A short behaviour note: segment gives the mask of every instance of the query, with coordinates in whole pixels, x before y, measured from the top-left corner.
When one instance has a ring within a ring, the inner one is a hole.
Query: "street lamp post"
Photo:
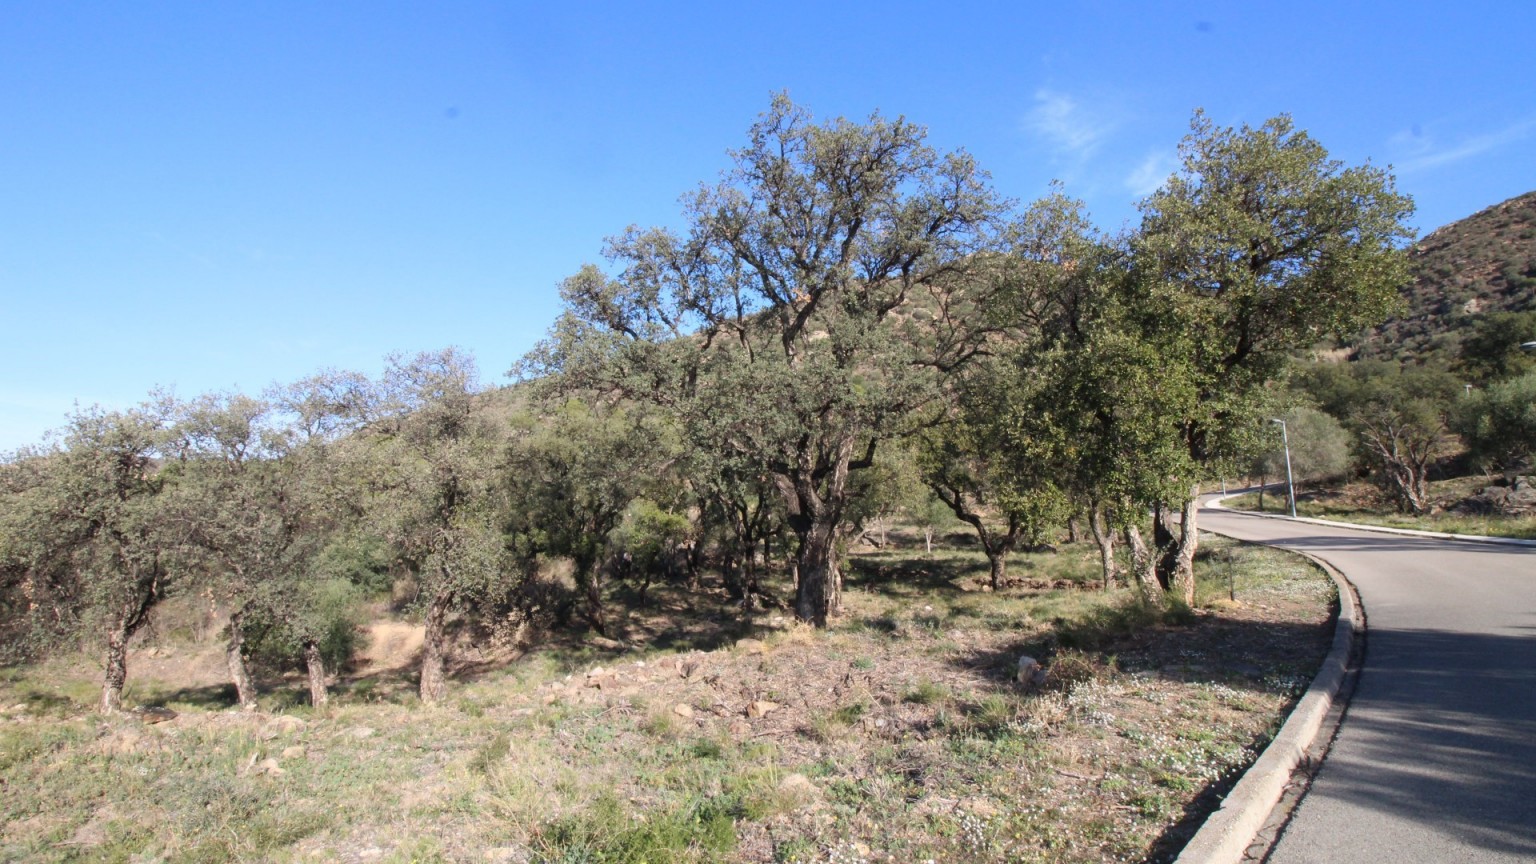
[[[1288,442],[1288,435],[1286,423],[1283,419],[1273,418],[1272,422],[1279,425],[1281,429],[1285,455],[1288,493],[1289,509],[1291,518],[1296,518],[1296,501],[1292,473],[1291,459]]]

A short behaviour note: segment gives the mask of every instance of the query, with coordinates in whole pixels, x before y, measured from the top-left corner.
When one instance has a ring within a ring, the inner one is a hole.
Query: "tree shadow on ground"
[[[232,683],[222,683],[211,685],[164,690],[159,688],[153,688],[147,692],[134,694],[134,699],[140,706],[148,708],[166,708],[173,704],[187,705],[210,711],[217,711],[233,707],[238,704],[236,689]]]
[[[27,707],[26,712],[33,715],[46,715],[53,714],[66,715],[75,711],[80,707],[75,700],[66,695],[38,690],[27,690],[22,695],[22,701]]]
[[[361,674],[354,673],[340,675],[338,681],[330,688],[331,696],[365,702],[386,702],[400,704],[415,698],[419,695],[421,650],[417,648],[405,662],[399,665],[385,667]]]
[[[939,592],[962,592],[959,580],[985,572],[985,564],[969,556],[899,557],[872,555],[849,556],[844,566],[845,586],[867,591],[890,598],[906,598]]]
[[[995,648],[962,650],[954,656],[953,665],[972,671],[982,670],[997,687],[1014,689],[1019,657],[1027,655],[1048,666],[1062,654],[1092,658],[1117,673],[1190,683],[1220,684],[1234,689],[1273,692],[1280,682],[1310,680],[1332,641],[1333,624],[1248,621],[1207,613],[1194,613],[1187,621],[1154,624],[1129,632],[1117,632],[1112,625],[1104,631],[1074,629],[1065,622],[1042,634],[1027,636]]]
[[[609,636],[604,636],[575,616],[565,625],[554,624],[540,632],[533,644],[513,655],[483,659],[458,654],[448,675],[453,682],[471,682],[501,673],[520,658],[540,654],[568,673],[585,667],[610,663],[637,652],[672,652],[711,651],[729,647],[744,638],[759,637],[781,629],[792,616],[784,606],[747,610],[727,595],[715,574],[707,574],[700,590],[691,590],[682,581],[660,581],[650,584],[644,603],[630,586],[620,586],[608,598],[607,612]],[[773,598],[786,597],[782,574],[764,574],[764,584]]]

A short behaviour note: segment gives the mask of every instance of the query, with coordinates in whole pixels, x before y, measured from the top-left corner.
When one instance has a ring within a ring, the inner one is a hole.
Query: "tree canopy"
[[[1142,203],[1140,224],[1108,236],[1059,188],[1024,209],[997,193],[971,155],[930,148],[923,128],[898,117],[819,120],[781,94],[755,122],[721,178],[684,195],[679,228],[627,227],[559,286],[565,309],[548,336],[515,369],[525,382],[501,392],[481,383],[473,359],[454,349],[391,358],[381,379],[329,371],[259,397],[224,394],[75,416],[60,446],[7,459],[0,469],[0,602],[39,623],[50,609],[59,630],[89,622],[109,645],[103,707],[116,707],[129,640],[172,585],[196,585],[225,615],[229,669],[243,705],[255,705],[255,686],[243,665],[253,649],[307,664],[315,704],[325,702],[326,652],[344,643],[358,598],[395,580],[411,588],[401,606],[425,624],[419,695],[428,703],[444,698],[455,637],[510,609],[584,609],[586,625],[606,636],[624,627],[607,609],[618,582],[686,572],[690,591],[710,569],[743,615],[776,600],[758,577],[788,545],[796,617],[822,627],[839,607],[843,547],[862,529],[905,509],[931,534],[944,509],[976,530],[998,588],[1011,549],[1053,542],[1058,525],[1086,516],[1100,545],[1105,587],[1117,584],[1116,535],[1126,541],[1139,594],[1152,603],[1192,599],[1198,486],[1272,448],[1271,418],[1283,410],[1285,368],[1298,351],[1382,317],[1407,276],[1402,251],[1411,204],[1384,169],[1345,166],[1282,115],[1255,127],[1221,128],[1197,112],[1176,174]],[[1421,507],[1424,470],[1446,439],[1443,377],[1361,366],[1312,388],[1325,409],[1353,404],[1345,423],[1376,461],[1409,509]],[[1468,402],[1463,424],[1480,457],[1509,464],[1530,458],[1521,377]],[[1470,338],[1463,366],[1490,380],[1518,372],[1523,360],[1501,347],[1522,321],[1491,320],[1484,342]],[[1293,413],[1334,438],[1316,471],[1337,470],[1338,430],[1319,414]],[[1400,460],[1378,432],[1412,430],[1414,454]],[[4,638],[45,642],[45,627],[7,624]],[[1432,387],[1439,401],[1412,398],[1410,382]],[[563,595],[552,604],[532,598],[535,585]]]
[[[835,533],[850,504],[849,472],[871,465],[877,443],[911,428],[940,397],[946,374],[983,351],[990,328],[984,311],[1006,285],[1010,269],[1003,242],[1007,207],[968,154],[939,154],[924,144],[924,130],[900,118],[815,123],[807,111],[780,95],[752,129],[722,182],[685,197],[686,231],[631,228],[607,244],[613,274],[588,266],[561,286],[567,310],[530,368],[675,408],[691,440],[748,457],[773,477],[799,545],[796,615],[824,625],[836,591]]]

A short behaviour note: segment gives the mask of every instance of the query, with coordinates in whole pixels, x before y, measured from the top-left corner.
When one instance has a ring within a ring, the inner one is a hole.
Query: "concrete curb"
[[[1336,584],[1339,594],[1339,610],[1332,647],[1309,687],[1274,738],[1177,857],[1178,864],[1234,864],[1241,861],[1285,791],[1297,766],[1320,732],[1324,720],[1345,681],[1355,641],[1364,631],[1364,613],[1355,589],[1342,574],[1325,561],[1307,553],[1300,553],[1324,570]]]
[[[1411,529],[1406,529],[1304,517],[1297,517],[1243,510],[1230,510],[1222,504],[1223,500],[1254,490],[1244,490],[1207,499],[1201,506],[1240,515],[1299,522],[1325,526],[1380,533],[1384,533],[1425,538],[1536,548],[1536,540],[1446,533]]]

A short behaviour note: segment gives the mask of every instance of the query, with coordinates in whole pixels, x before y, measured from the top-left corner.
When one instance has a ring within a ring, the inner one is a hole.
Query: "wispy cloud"
[[[1025,116],[1024,124],[1027,131],[1039,137],[1052,152],[1054,158],[1067,165],[1080,165],[1094,155],[1113,127],[1113,123],[1068,94],[1042,87],[1035,94],[1035,105]]]
[[[1459,162],[1491,151],[1527,137],[1536,129],[1536,118],[1529,118],[1499,130],[1464,138],[1448,144],[1441,144],[1432,136],[1417,126],[1394,135],[1390,142],[1393,148],[1405,154],[1402,158],[1394,160],[1394,166],[1398,173],[1409,174]]]
[[[1159,189],[1177,167],[1177,161],[1171,153],[1159,150],[1148,154],[1124,179],[1124,188],[1137,198],[1142,198]]]
[[[1043,88],[1035,93],[1036,104],[1027,117],[1026,122],[1030,130],[1046,139],[1056,148],[1078,153],[1095,148],[1106,132],[1105,125],[1091,117],[1078,100],[1067,94]]]

